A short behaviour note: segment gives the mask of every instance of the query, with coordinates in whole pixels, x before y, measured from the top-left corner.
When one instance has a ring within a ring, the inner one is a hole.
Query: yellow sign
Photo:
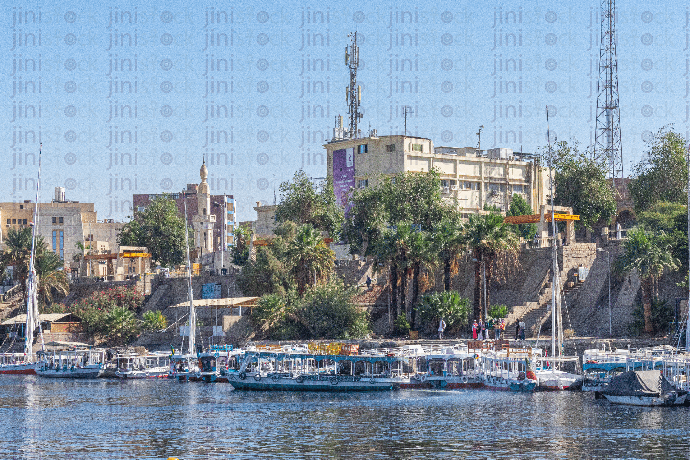
[[[151,257],[151,254],[147,253],[132,253],[124,252],[123,254],[122,252],[122,257],[127,258],[136,258],[138,257],[147,258]]]

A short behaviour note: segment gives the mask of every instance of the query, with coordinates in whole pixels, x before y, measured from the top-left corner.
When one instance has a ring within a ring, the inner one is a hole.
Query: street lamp
[[[611,297],[611,274],[610,255],[610,251],[602,248],[597,248],[597,252],[604,252],[607,254],[608,276],[608,298],[609,320],[609,333],[612,337],[612,320]]]

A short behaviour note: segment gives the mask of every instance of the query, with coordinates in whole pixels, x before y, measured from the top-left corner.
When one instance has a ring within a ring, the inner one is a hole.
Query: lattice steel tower
[[[595,159],[607,161],[612,179],[623,176],[623,164],[620,123],[620,113],[618,83],[616,44],[617,40],[615,26],[616,15],[615,0],[602,0],[601,7],[601,34],[596,124],[595,131],[594,154]]]
[[[347,34],[351,39],[351,44],[345,48],[345,63],[348,67],[350,72],[350,83],[346,90],[346,95],[348,107],[349,121],[349,138],[353,139],[358,137],[358,121],[364,116],[360,113],[359,108],[361,101],[361,86],[357,86],[357,71],[359,64],[359,49],[357,45],[357,32]]]

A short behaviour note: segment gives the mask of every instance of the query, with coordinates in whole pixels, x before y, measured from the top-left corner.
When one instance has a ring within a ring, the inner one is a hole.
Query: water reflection
[[[405,391],[372,394],[260,393],[232,391],[231,385],[183,383],[172,381],[51,381],[29,376],[1,376],[0,391],[0,458],[166,458],[170,455],[185,459],[277,457],[343,457],[358,458],[539,457],[543,458],[687,456],[690,444],[683,431],[690,421],[688,408],[641,408],[618,406],[594,400],[591,394],[569,393],[514,394],[479,391]]]

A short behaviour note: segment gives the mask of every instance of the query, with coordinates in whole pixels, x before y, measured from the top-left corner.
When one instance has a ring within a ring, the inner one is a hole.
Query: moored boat
[[[36,353],[40,360],[36,367],[36,374],[42,377],[51,378],[60,378],[83,379],[98,378],[103,372],[105,351],[100,349],[76,349],[74,350],[62,351],[54,352],[51,354],[40,351]]]
[[[534,353],[540,351],[529,348],[525,349],[510,348],[505,350],[495,351],[491,351],[484,353],[480,356],[481,376],[484,388],[499,391],[528,392],[534,391],[537,385],[536,377],[533,366]]]
[[[536,364],[535,374],[537,381],[537,390],[544,391],[557,391],[581,388],[583,376],[576,373],[563,370],[565,366],[576,368],[579,362],[579,358],[575,356],[571,357],[562,357],[537,357]]]
[[[27,374],[34,375],[36,374],[35,370],[36,364],[27,359],[27,355],[23,353],[2,353],[0,356],[0,374]]]
[[[612,403],[642,406],[667,406],[684,404],[687,396],[687,391],[677,389],[663,376],[662,372],[654,370],[646,371],[627,371],[612,378],[602,391],[601,394]]]
[[[116,367],[115,376],[122,379],[136,379],[159,378],[167,377],[170,369],[170,354],[161,352],[143,355],[127,354],[115,356]]]

